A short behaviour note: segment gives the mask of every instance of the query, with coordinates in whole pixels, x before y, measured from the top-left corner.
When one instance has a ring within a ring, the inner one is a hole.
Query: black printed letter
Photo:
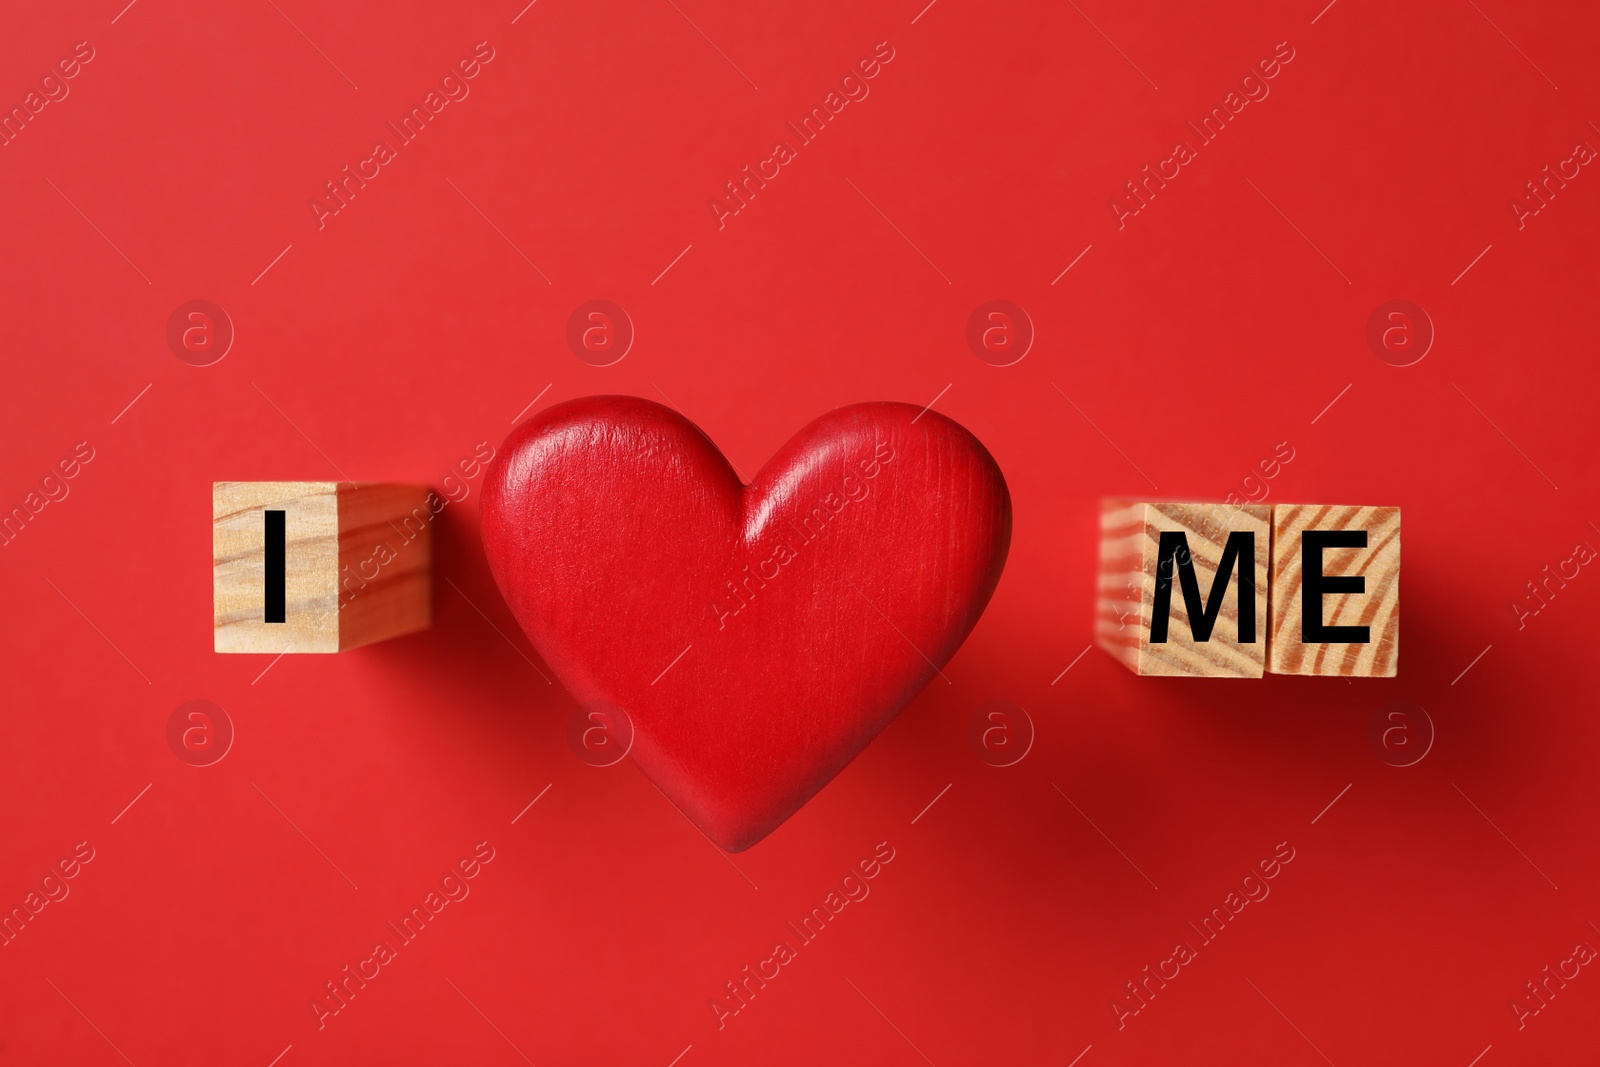
[[[1177,572],[1194,641],[1198,643],[1209,641],[1237,560],[1240,582],[1238,601],[1238,639],[1240,644],[1250,644],[1256,641],[1254,566],[1254,535],[1244,531],[1230,533],[1217,568],[1216,577],[1203,610],[1196,576],[1185,533],[1181,531],[1162,531],[1159,538],[1156,581],[1152,610],[1149,641],[1153,644],[1167,643],[1172,590],[1173,572]]]
[[[1370,630],[1369,626],[1329,626],[1322,623],[1322,596],[1326,593],[1364,594],[1365,580],[1361,575],[1324,575],[1322,556],[1324,548],[1365,548],[1369,542],[1366,530],[1307,530],[1302,532],[1302,631],[1304,643],[1370,643]]]

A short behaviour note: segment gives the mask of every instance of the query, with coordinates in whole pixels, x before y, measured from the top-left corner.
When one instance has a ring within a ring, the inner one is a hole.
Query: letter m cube
[[[1272,513],[1271,506],[1107,500],[1102,505],[1096,642],[1139,675],[1261,678],[1266,664]]]

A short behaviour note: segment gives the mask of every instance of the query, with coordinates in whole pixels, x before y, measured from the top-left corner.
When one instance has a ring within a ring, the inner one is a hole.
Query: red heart
[[[514,430],[485,478],[482,538],[499,588],[530,639],[577,701],[606,700],[625,710],[635,731],[631,755],[642,770],[708,837],[730,852],[748,849],[798,809],[875,737],[951,657],[978,620],[998,581],[1010,543],[1010,501],[1004,479],[989,452],[966,429],[935,413],[895,402],[855,405],[823,415],[794,436],[746,487],[704,432],[668,408],[632,397],[588,397],[555,406]]]

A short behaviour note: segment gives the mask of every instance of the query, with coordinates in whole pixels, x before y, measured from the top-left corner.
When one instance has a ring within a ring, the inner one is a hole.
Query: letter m
[[[1174,573],[1180,584],[1193,638],[1196,643],[1208,641],[1221,610],[1228,585],[1232,582],[1236,565],[1240,582],[1238,596],[1238,638],[1240,645],[1256,642],[1254,566],[1254,535],[1243,530],[1230,533],[1218,564],[1208,600],[1203,606],[1192,555],[1189,550],[1186,533],[1182,531],[1162,531],[1159,538],[1155,585],[1149,639],[1150,644],[1167,643]]]

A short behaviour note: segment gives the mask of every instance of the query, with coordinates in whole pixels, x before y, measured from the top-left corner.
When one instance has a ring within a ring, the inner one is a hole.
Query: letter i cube
[[[374,483],[314,482],[218,482],[213,485],[214,649],[220,653],[336,652],[427,628],[431,617],[431,522],[438,509],[430,508],[431,491],[423,486]]]

